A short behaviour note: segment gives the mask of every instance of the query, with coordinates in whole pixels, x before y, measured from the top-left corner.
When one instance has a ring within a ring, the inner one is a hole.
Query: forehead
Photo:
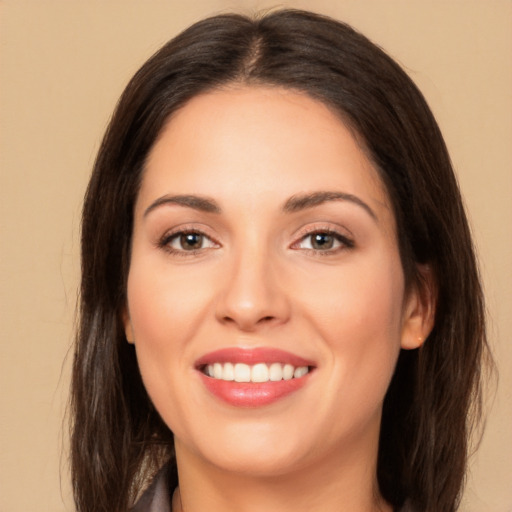
[[[159,194],[168,193],[197,193],[232,200],[243,193],[247,204],[247,196],[283,200],[293,194],[310,191],[334,189],[364,197],[384,208],[389,209],[387,194],[377,172],[349,127],[326,105],[302,93],[280,88],[238,86],[213,91],[195,97],[169,119],[149,155],[143,177],[139,201],[145,203]]]

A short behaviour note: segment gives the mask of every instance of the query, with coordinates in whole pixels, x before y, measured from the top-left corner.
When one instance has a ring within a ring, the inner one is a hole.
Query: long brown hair
[[[120,314],[125,304],[134,204],[148,154],[168,117],[197,94],[231,83],[274,85],[300,91],[328,105],[355,131],[379,172],[393,204],[398,230],[400,253],[407,282],[422,286],[417,264],[428,263],[437,284],[437,306],[434,330],[419,350],[402,351],[384,403],[377,474],[381,494],[395,507],[409,500],[419,512],[453,512],[458,504],[466,467],[469,436],[479,413],[482,362],[487,351],[483,298],[470,233],[449,156],[439,128],[421,93],[401,68],[377,46],[345,24],[308,12],[283,9],[255,19],[237,15],[223,15],[200,21],[173,39],[144,64],[127,86],[116,109],[102,143],[85,198],[82,228],[82,272],[79,325],[73,369],[71,461],[75,499],[78,512],[125,512],[157,468],[167,461],[175,472],[172,434],[154,409],[141,381],[133,345],[126,343]]]

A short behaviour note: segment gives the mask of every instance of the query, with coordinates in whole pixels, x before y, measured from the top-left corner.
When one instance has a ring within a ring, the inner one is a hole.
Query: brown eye
[[[292,246],[295,249],[302,249],[329,254],[340,250],[352,248],[354,247],[354,241],[336,232],[324,231],[315,231],[304,236]]]
[[[311,248],[317,250],[325,250],[332,249],[334,245],[335,241],[334,236],[328,233],[316,233],[311,235],[310,234],[311,240]]]
[[[194,250],[201,249],[203,245],[203,235],[199,233],[184,233],[179,236],[179,244],[181,249],[186,250]]]
[[[180,253],[184,255],[188,253],[194,254],[194,252],[212,248],[218,247],[218,244],[205,234],[195,231],[180,231],[164,237],[159,244],[160,248],[166,248],[169,252],[177,254]]]

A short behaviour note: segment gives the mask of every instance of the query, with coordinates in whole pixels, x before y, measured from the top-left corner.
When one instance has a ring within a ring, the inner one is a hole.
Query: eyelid
[[[355,244],[354,238],[352,234],[343,234],[340,228],[334,228],[332,225],[318,224],[317,225],[309,226],[299,231],[296,236],[296,241],[290,245],[290,249],[309,251],[315,253],[326,255],[336,253],[345,250],[354,248]],[[309,248],[302,249],[297,247],[304,239],[314,234],[328,234],[334,237],[341,245],[338,247],[324,250]],[[345,227],[344,231],[348,231]]]
[[[168,230],[158,239],[156,244],[158,248],[166,250],[170,253],[182,256],[191,256],[210,249],[221,247],[221,245],[215,237],[208,233],[208,229],[197,227],[197,224],[185,224],[174,227]],[[206,238],[211,241],[214,247],[207,247],[188,251],[186,250],[173,248],[169,245],[171,241],[184,234],[198,234]]]

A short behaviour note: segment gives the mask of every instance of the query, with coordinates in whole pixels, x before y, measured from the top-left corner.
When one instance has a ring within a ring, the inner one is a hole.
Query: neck
[[[391,508],[379,494],[376,478],[376,459],[370,465],[367,458],[344,452],[335,468],[319,463],[299,469],[291,474],[266,476],[258,476],[228,472],[212,466],[208,467],[202,459],[188,452],[185,463],[180,463],[180,450],[177,446],[178,463],[180,487],[173,499],[173,512],[251,512],[309,512],[319,510],[326,512],[392,512]]]

